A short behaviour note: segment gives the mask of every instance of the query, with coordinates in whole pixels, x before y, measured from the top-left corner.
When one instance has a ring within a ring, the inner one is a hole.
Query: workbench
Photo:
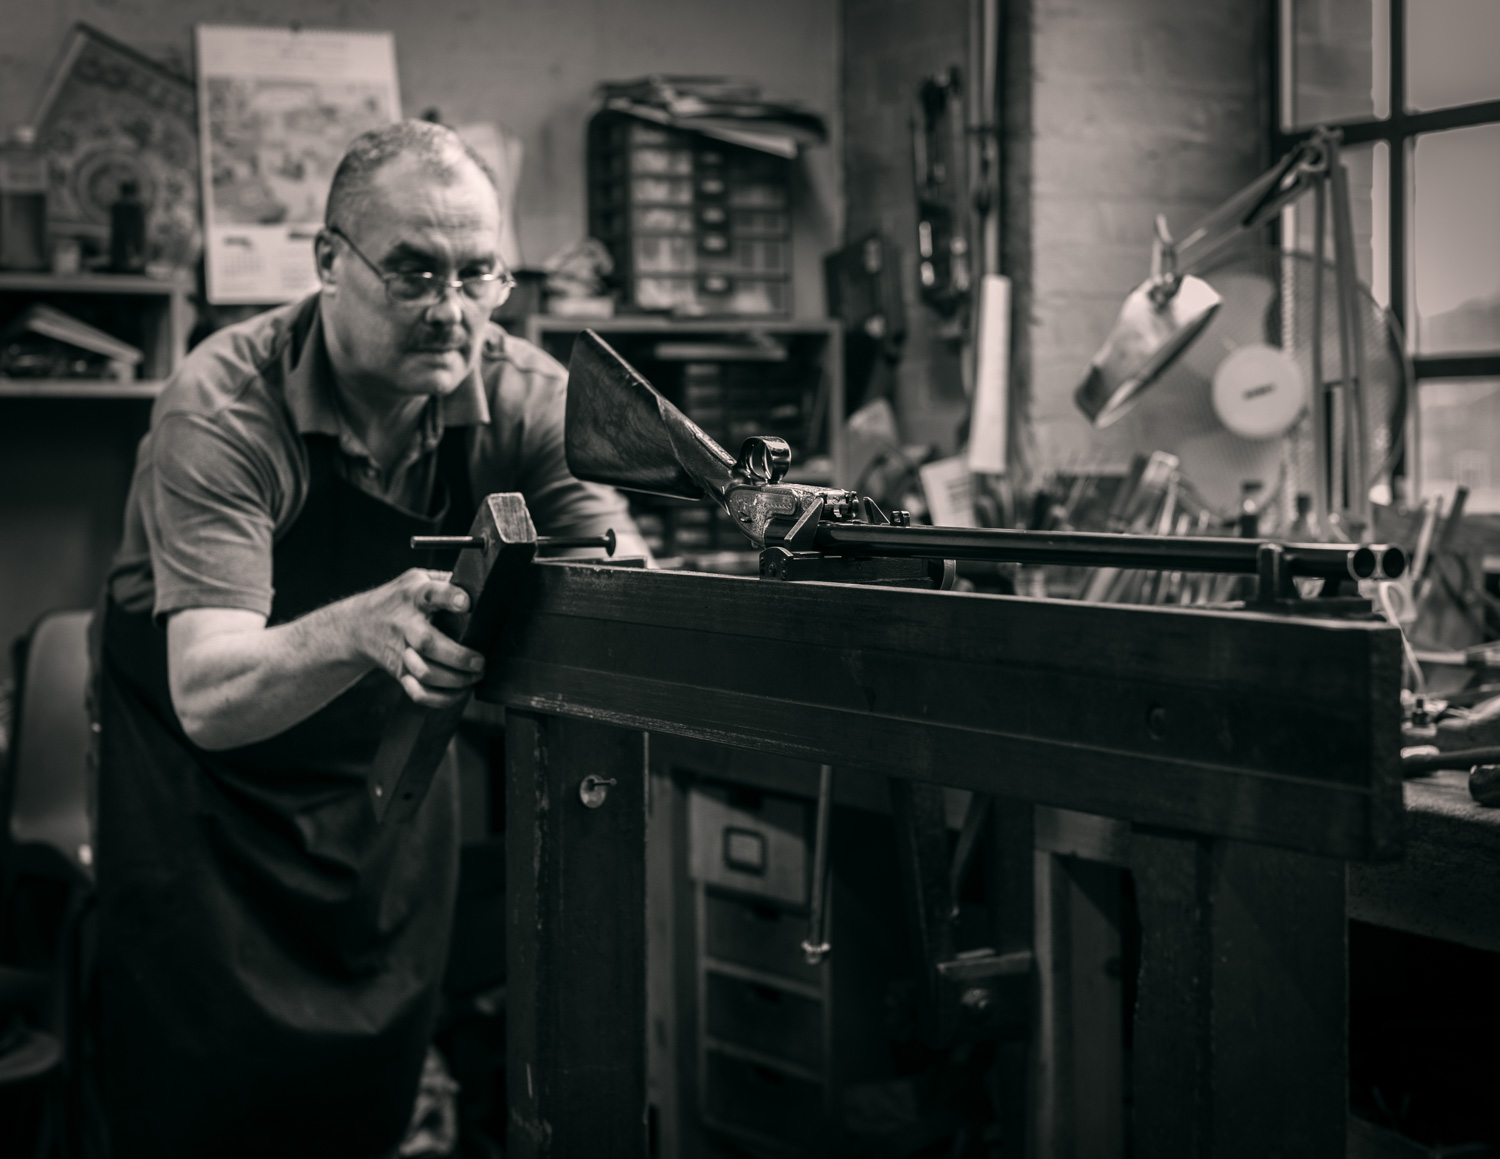
[[[1386,624],[771,581],[550,562],[533,567],[479,695],[506,708],[509,924],[508,1147],[518,1156],[646,1155],[645,882],[649,735],[666,733],[840,768],[843,775],[951,785],[996,795],[992,837],[1000,845],[996,948],[1034,951],[1028,1066],[1036,1081],[1023,1154],[1083,1153],[1048,1136],[1093,1102],[1089,1053],[1071,1049],[1088,1035],[1090,1002],[1067,983],[1079,955],[1058,961],[1056,921],[1066,917],[1075,951],[1087,875],[1063,882],[1058,865],[1126,864],[1135,879],[1143,939],[1133,1047],[1133,1140],[1138,1156],[1342,1156],[1347,1134],[1347,917],[1346,866],[1399,855],[1404,824],[1399,759],[1400,637]],[[1354,892],[1400,902],[1377,865]]]

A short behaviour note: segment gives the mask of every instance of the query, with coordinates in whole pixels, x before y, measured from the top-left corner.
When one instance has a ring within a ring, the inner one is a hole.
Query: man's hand
[[[356,647],[374,664],[395,676],[409,697],[417,704],[432,708],[445,707],[460,700],[483,673],[484,656],[453,641],[430,622],[436,611],[459,613],[469,610],[468,594],[449,582],[449,573],[411,569],[394,580],[345,602],[353,604]]]
[[[435,612],[467,610],[468,596],[442,573],[413,569],[381,586],[325,606],[295,620],[268,628],[261,613],[231,608],[191,608],[173,614],[168,621],[168,670],[172,702],[187,736],[206,750],[222,750],[268,739],[307,719],[377,666],[398,679],[407,695],[420,706],[441,707],[458,702],[483,673],[483,656],[453,641],[430,622]]]

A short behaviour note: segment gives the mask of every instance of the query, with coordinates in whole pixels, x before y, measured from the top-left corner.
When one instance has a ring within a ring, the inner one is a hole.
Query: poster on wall
[[[69,32],[33,115],[38,145],[48,159],[48,222],[51,235],[78,238],[91,253],[107,252],[111,207],[126,182],[134,182],[147,209],[147,262],[177,269],[192,269],[201,246],[194,90],[191,81],[83,23]]]
[[[269,304],[290,300],[317,288],[312,242],[321,227],[325,200],[339,159],[354,136],[400,118],[394,38],[390,33],[199,25],[196,30],[199,116],[208,299],[215,304]]]

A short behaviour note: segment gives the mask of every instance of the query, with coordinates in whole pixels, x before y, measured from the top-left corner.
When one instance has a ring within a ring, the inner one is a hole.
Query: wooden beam
[[[527,613],[513,618],[480,695],[515,707],[577,716],[748,748],[803,760],[939,783],[1142,823],[1353,858],[1393,855],[1400,838],[1399,637],[1388,625],[1182,609],[1124,607],[644,571],[574,563],[541,563],[529,570],[519,594]]]

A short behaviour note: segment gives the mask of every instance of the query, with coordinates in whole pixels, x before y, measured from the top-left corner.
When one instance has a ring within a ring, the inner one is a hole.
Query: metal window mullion
[[[1404,131],[1407,111],[1406,84],[1405,0],[1389,0],[1389,50],[1391,132],[1389,138],[1388,193],[1389,210],[1388,219],[1389,308],[1402,327],[1409,353],[1415,353],[1415,328],[1409,311],[1408,272],[1409,265],[1408,228],[1410,181],[1408,177],[1409,139]]]
[[[1500,353],[1474,353],[1470,354],[1437,354],[1417,356],[1413,358],[1414,371],[1418,379],[1448,379],[1500,377]]]

